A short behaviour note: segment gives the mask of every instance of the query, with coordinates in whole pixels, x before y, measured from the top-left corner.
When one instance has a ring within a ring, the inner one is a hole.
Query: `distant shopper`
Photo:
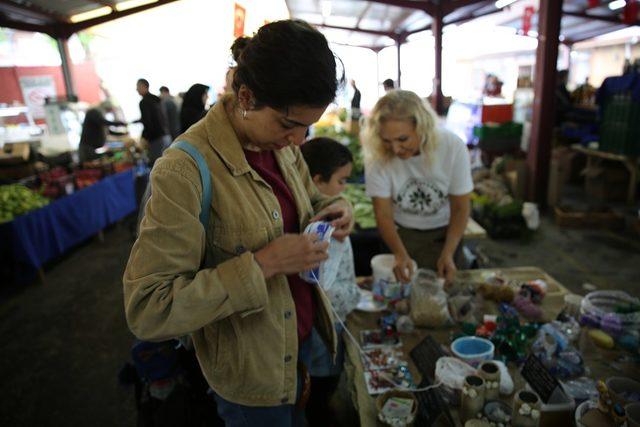
[[[153,165],[157,159],[161,156],[165,148],[169,146],[171,142],[171,138],[168,130],[166,117],[162,107],[160,98],[154,95],[149,92],[149,82],[145,79],[139,79],[136,86],[136,90],[142,98],[139,104],[141,114],[141,118],[136,122],[141,122],[144,126],[142,137],[147,141],[150,166]]]
[[[567,115],[572,108],[571,96],[567,88],[569,73],[567,69],[557,71],[556,89],[555,92],[555,107],[556,125],[560,125],[565,120]]]
[[[204,117],[206,113],[206,106],[208,99],[209,86],[201,84],[193,84],[184,95],[182,106],[180,113],[180,120],[181,132],[185,132],[194,124]]]
[[[385,79],[382,84],[385,92],[386,93],[395,89],[395,84],[393,80],[391,79]]]
[[[169,88],[163,85],[160,89],[160,96],[162,105],[167,118],[167,122],[169,130],[172,140],[178,136],[180,132],[180,123],[178,107],[175,99],[170,93]]]
[[[110,121],[105,118],[105,113],[113,113],[113,107],[110,102],[106,101],[97,106],[92,108],[86,112],[83,124],[79,148],[79,154],[80,162],[85,162],[93,160],[99,157],[94,150],[101,147],[105,144],[108,132],[114,135],[121,135],[125,134],[108,128],[110,127],[125,126],[127,124],[119,121]]]
[[[492,74],[487,74],[485,81],[485,84],[483,90],[483,95],[490,97],[503,97],[502,92],[503,83],[496,75]]]
[[[351,101],[351,114],[352,120],[356,121],[360,118],[361,112],[360,108],[361,100],[361,91],[357,88],[355,80],[352,79],[350,82],[351,85],[354,90],[354,94]]]

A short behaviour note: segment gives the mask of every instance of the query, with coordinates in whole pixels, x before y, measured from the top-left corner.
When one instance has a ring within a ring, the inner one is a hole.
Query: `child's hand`
[[[319,221],[330,221],[335,230],[331,236],[335,238],[339,241],[343,241],[352,231],[354,223],[351,205],[347,202],[343,200],[339,200],[322,210],[310,220],[310,222]]]

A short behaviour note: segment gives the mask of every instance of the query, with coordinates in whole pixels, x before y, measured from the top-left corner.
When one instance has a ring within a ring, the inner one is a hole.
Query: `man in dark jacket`
[[[160,98],[154,95],[149,92],[149,82],[145,79],[138,79],[136,89],[138,93],[142,98],[139,105],[141,113],[141,118],[137,121],[142,123],[144,127],[142,137],[148,142],[148,148],[149,162],[151,166],[154,164],[155,160],[161,156],[163,152],[171,143],[171,139],[167,124],[167,120],[161,102]]]
[[[106,101],[99,106],[93,107],[86,112],[82,127],[82,131],[79,148],[79,154],[80,162],[85,162],[93,160],[99,157],[94,150],[101,147],[106,143],[107,133],[114,135],[123,135],[127,133],[113,131],[108,127],[123,126],[127,124],[119,121],[110,121],[105,118],[105,113],[113,112],[113,107],[111,103]]]

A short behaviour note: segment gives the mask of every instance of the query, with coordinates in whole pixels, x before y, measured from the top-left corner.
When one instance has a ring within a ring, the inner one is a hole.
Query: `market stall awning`
[[[426,0],[287,0],[287,4],[293,18],[302,19],[320,28],[325,35],[334,43],[365,47],[378,50],[396,43],[402,43],[412,34],[430,29],[433,23],[432,17],[435,12],[434,3]],[[443,19],[445,25],[464,22],[497,12],[493,0],[452,0],[442,2],[445,15]]]
[[[398,43],[403,43],[411,34],[432,29],[436,2],[428,0],[286,0],[292,17],[305,20],[319,27],[330,40],[335,43],[369,48],[376,50]],[[560,41],[569,44],[595,37],[629,26],[640,24],[638,19],[627,19],[623,2],[622,7],[608,6],[613,2],[602,0],[594,7],[590,7],[591,2],[587,0],[564,0]],[[459,24],[492,15],[491,24],[514,27],[523,35],[523,17],[525,7],[532,6],[534,10],[529,27],[537,30],[539,2],[480,0],[442,0],[440,4],[444,12],[443,25]],[[529,35],[537,36],[537,31],[531,31]]]
[[[57,39],[66,39],[77,32],[96,25],[173,2],[178,0],[68,0],[62,1],[40,0],[0,0],[0,27],[6,27],[20,30],[46,33]]]

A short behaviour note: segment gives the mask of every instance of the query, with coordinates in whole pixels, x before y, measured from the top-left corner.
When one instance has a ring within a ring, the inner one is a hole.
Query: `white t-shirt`
[[[474,188],[470,170],[470,160],[468,151],[462,140],[451,132],[439,127],[436,131],[437,139],[437,146],[430,164],[423,153],[406,160],[395,157],[385,162],[379,161],[367,167],[365,173],[366,192],[369,197],[391,198],[394,209],[394,221],[402,227],[424,230],[439,228],[448,225],[450,217],[449,195],[462,195],[470,193]]]

